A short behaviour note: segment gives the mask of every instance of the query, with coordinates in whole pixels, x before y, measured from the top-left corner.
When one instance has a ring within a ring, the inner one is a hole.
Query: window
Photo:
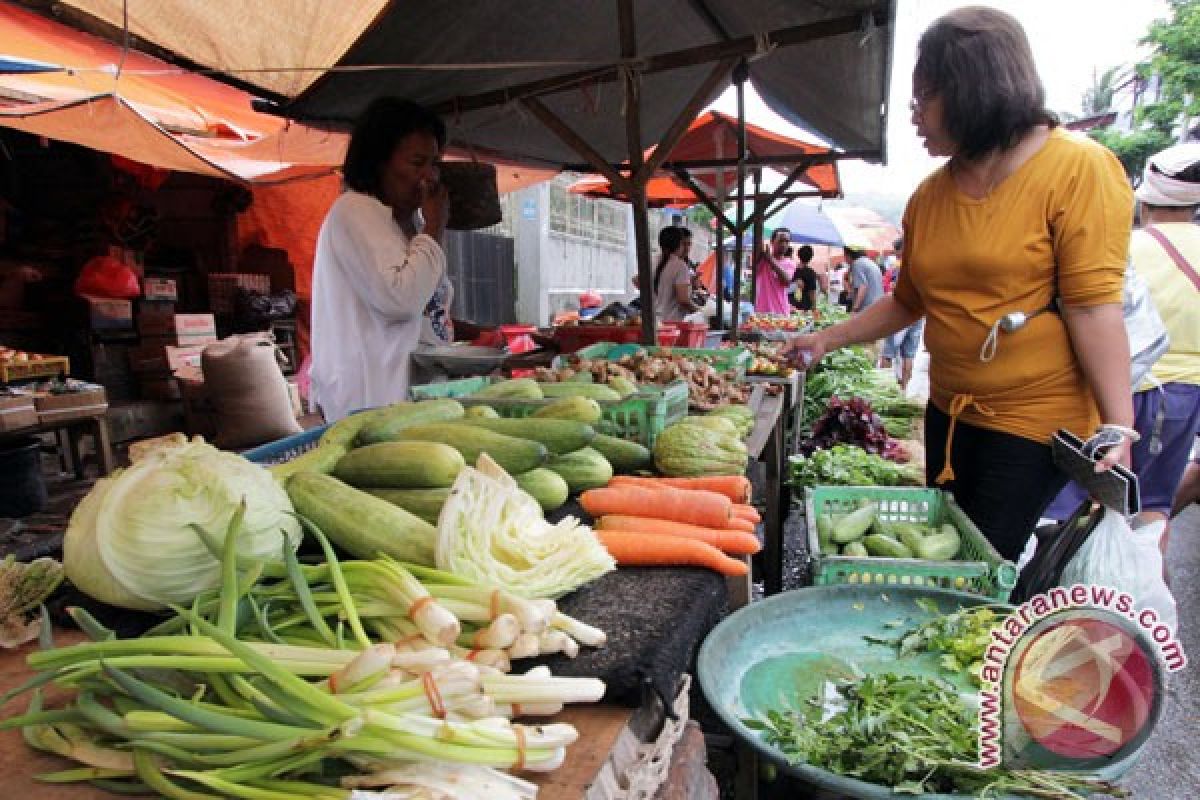
[[[568,192],[568,185],[576,179],[572,177],[565,182],[554,181],[549,188],[549,222],[551,231],[611,245],[624,246],[627,239],[627,215],[623,204],[616,201],[590,198]]]

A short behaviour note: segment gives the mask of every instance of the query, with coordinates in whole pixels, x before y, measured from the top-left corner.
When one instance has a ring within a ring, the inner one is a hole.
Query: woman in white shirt
[[[395,98],[379,98],[369,106],[354,128],[343,167],[345,190],[328,212],[320,231],[315,258],[312,313],[312,384],[314,397],[328,423],[356,410],[404,400],[409,386],[410,356],[424,333],[452,342],[446,258],[441,243],[449,212],[446,189],[438,183],[438,163],[446,140],[445,126],[436,115],[415,103]]]

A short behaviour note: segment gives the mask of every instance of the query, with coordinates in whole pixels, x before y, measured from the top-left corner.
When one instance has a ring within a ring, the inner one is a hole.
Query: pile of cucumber
[[[821,555],[838,555],[850,557],[916,558],[925,560],[944,561],[956,559],[961,549],[962,537],[953,525],[929,526],[911,522],[889,521],[880,518],[879,503],[863,500],[854,511],[844,514],[822,513],[815,520]]]
[[[582,383],[552,385],[578,387],[576,392],[551,391],[555,396],[526,418],[503,418],[485,399],[509,400],[525,397],[542,388],[530,380],[494,383],[467,404],[448,398],[401,403],[353,415],[332,425],[321,438],[317,448],[292,461],[271,469],[282,480],[301,472],[328,474],[350,487],[382,499],[434,526],[456,478],[465,466],[474,465],[484,452],[514,478],[522,489],[534,497],[546,512],[562,506],[570,495],[606,485],[616,472],[634,472],[651,466],[651,452],[637,443],[597,433],[593,426],[603,414],[594,394],[605,387]]]

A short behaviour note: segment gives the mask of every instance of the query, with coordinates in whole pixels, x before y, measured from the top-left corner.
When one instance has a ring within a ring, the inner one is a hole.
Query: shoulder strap
[[[1168,238],[1163,232],[1154,226],[1146,226],[1142,229],[1157,241],[1172,259],[1180,270],[1186,275],[1198,291],[1200,291],[1200,275],[1186,258]]]

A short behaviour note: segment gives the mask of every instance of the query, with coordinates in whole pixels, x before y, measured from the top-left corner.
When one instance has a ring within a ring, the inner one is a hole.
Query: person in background
[[[850,312],[861,313],[884,297],[882,282],[882,274],[878,265],[862,250],[847,244],[844,248],[846,258],[850,263],[849,278],[851,297]]]
[[[810,266],[814,253],[813,248],[805,243],[797,251],[799,264],[796,269],[794,275],[795,290],[791,296],[791,302],[797,308],[803,311],[814,311],[816,307],[816,301],[819,288],[819,281],[816,271]]]
[[[1192,222],[1200,204],[1200,142],[1174,146],[1149,157],[1137,194],[1143,228],[1133,231],[1130,247],[1130,263],[1144,282],[1169,334],[1169,349],[1151,369],[1150,376],[1133,394],[1134,428],[1140,438],[1132,445],[1132,467],[1139,480],[1142,510],[1133,523],[1138,526],[1161,520],[1169,522],[1160,544],[1165,554],[1171,510],[1200,427],[1200,227]],[[1087,496],[1081,488],[1073,483],[1061,493],[1046,516],[1066,519]]]
[[[314,264],[312,312],[312,386],[314,397],[327,422],[333,422],[356,410],[405,400],[409,386],[410,356],[424,334],[453,339],[453,324],[447,312],[450,292],[442,240],[449,213],[448,193],[438,182],[438,164],[446,138],[445,125],[436,115],[416,103],[396,98],[380,98],[371,103],[358,121],[351,136],[343,167],[344,191],[328,212],[319,233]]]
[[[829,302],[834,305],[840,305],[848,309],[849,298],[847,287],[847,278],[849,270],[848,264],[843,260],[830,267],[828,275],[828,292]]]
[[[667,226],[660,230],[659,237],[660,258],[655,270],[655,297],[654,301],[656,320],[667,322],[683,320],[687,316],[701,310],[702,306],[693,303],[692,284],[692,271],[689,263],[691,236],[687,229],[679,226]]]
[[[903,240],[898,238],[893,244],[894,252],[887,255],[884,261],[883,284],[884,292],[890,294],[893,290],[900,267],[901,262],[898,254],[902,252]]]
[[[916,356],[919,349],[925,323],[923,317],[906,328],[890,337],[886,337],[881,362],[882,367],[893,367],[895,359],[899,359],[897,378],[902,390],[906,391],[912,376]],[[893,262],[890,268],[890,277],[893,287],[900,274],[902,262],[899,258],[893,257]],[[897,253],[903,252],[903,239],[897,239],[894,244]],[[884,275],[885,289],[890,295],[892,288],[888,286],[889,274]]]
[[[785,315],[790,314],[790,304],[788,298],[788,289],[795,271],[795,264],[787,255],[790,243],[790,232],[785,228],[778,228],[773,233],[768,247],[760,257],[756,267],[755,304],[755,312]]]
[[[1133,421],[1129,347],[1123,320],[1122,291],[1132,215],[1132,192],[1121,165],[1110,151],[1088,138],[1063,131],[1045,105],[1045,94],[1025,33],[1015,18],[992,8],[959,8],[937,19],[920,37],[913,77],[912,120],[929,154],[950,159],[923,181],[910,199],[904,215],[903,267],[894,291],[845,323],[791,341],[788,348],[796,360],[811,366],[833,349],[893,334],[925,317],[932,392],[926,415],[927,484],[945,487],[1003,557],[1016,561],[1044,509],[1066,482],[1051,458],[1050,437],[1061,427],[1086,437],[1096,430],[1108,444],[1097,470],[1128,462]],[[1003,332],[999,322],[1014,311],[1026,315],[1024,324]]]

